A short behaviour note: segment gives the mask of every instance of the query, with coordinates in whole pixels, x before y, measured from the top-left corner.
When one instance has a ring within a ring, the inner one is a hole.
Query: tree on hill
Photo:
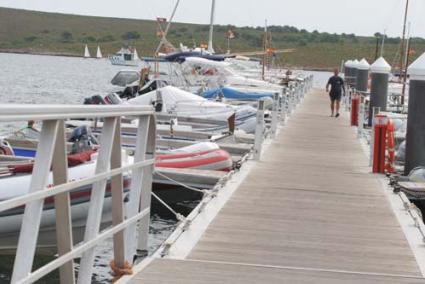
[[[141,37],[140,34],[136,31],[129,31],[122,35],[122,39],[126,40],[139,39]]]
[[[71,33],[68,31],[64,31],[63,33],[62,31],[61,37],[61,41],[64,42],[71,42],[73,40],[73,36],[72,33]]]

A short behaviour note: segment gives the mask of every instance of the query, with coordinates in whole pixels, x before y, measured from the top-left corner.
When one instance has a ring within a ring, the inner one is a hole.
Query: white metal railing
[[[56,105],[0,105],[0,122],[33,120],[42,121],[42,128],[36,154],[29,191],[25,195],[0,202],[0,212],[20,206],[25,206],[12,276],[12,283],[33,283],[59,267],[61,283],[75,283],[74,259],[81,257],[80,267],[78,275],[78,283],[91,283],[94,258],[94,248],[102,241],[109,237],[113,237],[114,257],[113,261],[116,267],[123,268],[127,264],[131,265],[136,249],[147,250],[147,241],[149,222],[152,176],[154,160],[156,131],[153,107],[133,106],[78,106]],[[64,119],[103,118],[104,121],[94,176],[75,181],[68,181],[68,171]],[[58,258],[34,271],[32,269],[43,210],[44,198],[54,197]],[[84,241],[74,246],[72,236],[72,228],[70,192],[79,187],[92,184],[90,201],[85,230]],[[121,133],[121,116],[131,116],[138,119],[137,140],[133,164],[122,166]],[[112,205],[112,227],[101,232],[100,228],[107,181],[110,181]],[[128,204],[124,205],[123,174],[131,171],[131,181]],[[50,171],[53,177],[53,187],[47,188]],[[136,235],[136,228],[140,229]]]
[[[279,120],[283,125],[287,117],[303,99],[305,95],[313,86],[313,76],[311,75],[305,78],[303,82],[296,82],[289,84],[289,86],[282,89],[282,93],[274,93],[273,100],[273,104],[271,112],[271,126],[270,133],[272,139],[276,137]],[[259,100],[257,111],[255,135],[253,153],[253,158],[257,161],[261,159],[262,148],[263,142],[268,133],[265,128],[266,126],[264,119],[265,109],[265,100]]]

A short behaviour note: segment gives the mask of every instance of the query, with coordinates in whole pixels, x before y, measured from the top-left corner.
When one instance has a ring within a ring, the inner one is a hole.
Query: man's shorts
[[[330,98],[332,102],[336,101],[340,101],[341,99],[341,95],[342,97],[341,93],[338,93],[330,92]]]

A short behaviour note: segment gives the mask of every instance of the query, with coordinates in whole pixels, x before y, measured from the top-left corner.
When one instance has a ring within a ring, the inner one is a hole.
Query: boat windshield
[[[130,70],[126,71],[121,71],[117,73],[111,81],[112,84],[117,86],[121,86],[124,87],[134,82],[139,80],[140,77],[139,72],[135,71],[131,71]]]

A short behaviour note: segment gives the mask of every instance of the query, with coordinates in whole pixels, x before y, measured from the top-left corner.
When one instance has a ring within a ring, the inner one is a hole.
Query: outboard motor
[[[119,94],[120,98],[125,99],[130,99],[135,98],[139,90],[139,86],[137,85],[133,85],[135,86],[129,86],[125,87],[125,89]]]
[[[106,99],[104,99],[106,103],[116,105],[122,104],[122,99],[115,93],[110,93],[112,94],[108,94],[105,98]]]
[[[80,153],[86,151],[91,150],[93,149],[93,145],[98,145],[98,142],[96,138],[92,135],[91,130],[89,127],[84,125],[85,126],[80,126],[76,128],[72,131],[71,135],[67,142],[73,142],[72,149],[72,154]]]
[[[84,102],[85,105],[102,105],[106,104],[106,103],[103,98],[99,95],[95,95],[93,96],[85,99]]]

